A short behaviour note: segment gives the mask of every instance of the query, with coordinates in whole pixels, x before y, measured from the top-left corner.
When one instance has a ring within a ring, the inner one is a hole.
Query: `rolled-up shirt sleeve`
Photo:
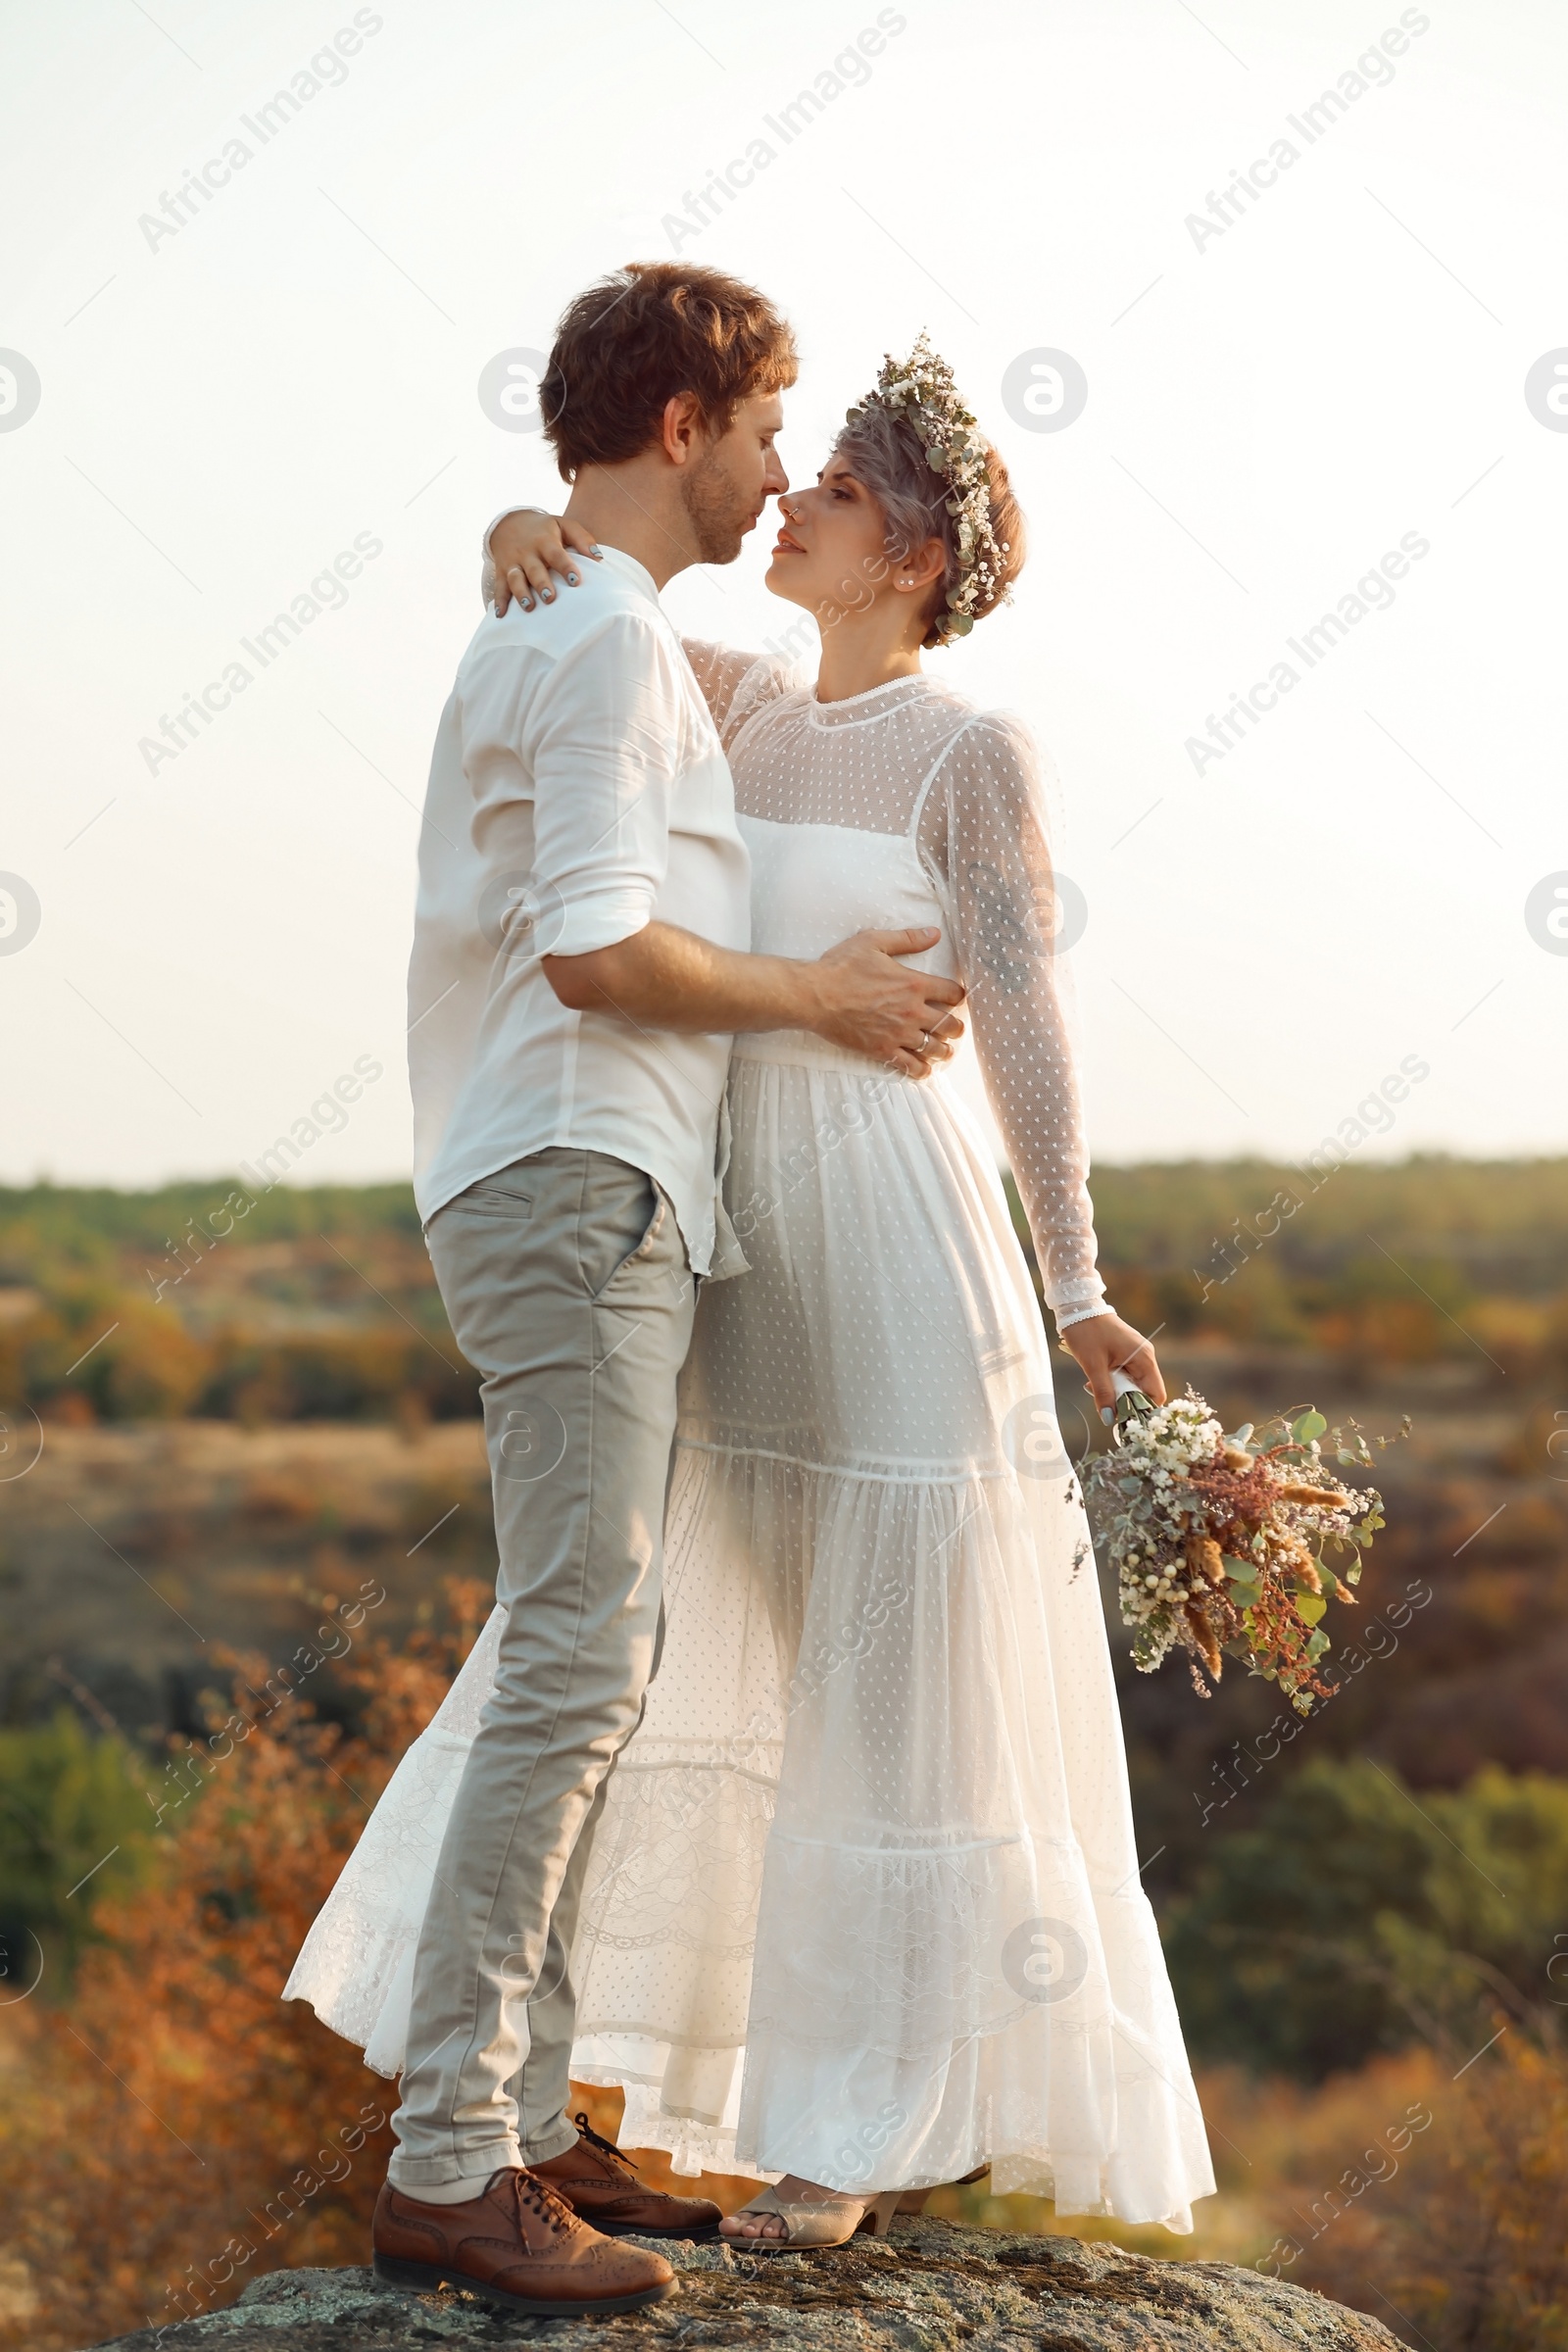
[[[672,797],[684,753],[684,710],[677,650],[652,619],[616,612],[591,636],[549,664],[519,663],[502,643],[471,668],[466,699],[471,742],[487,744],[495,761],[489,780],[474,777],[481,808],[510,774],[533,807],[533,867],[529,889],[539,953],[570,956],[592,953],[632,936],[650,922],[666,872]]]

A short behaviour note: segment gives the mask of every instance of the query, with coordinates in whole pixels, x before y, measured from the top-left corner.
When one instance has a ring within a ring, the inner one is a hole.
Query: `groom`
[[[814,963],[749,955],[749,875],[727,762],[658,591],[689,564],[733,562],[769,496],[788,487],[774,445],[797,358],[789,326],[756,291],[716,271],[662,263],[629,266],[568,306],[540,389],[548,432],[577,518],[603,548],[573,595],[487,615],[466,652],[438,730],[426,802],[409,997],[416,1197],[451,1327],[481,1377],[506,1617],[496,1683],[462,1781],[417,1949],[397,2143],[372,2225],[377,2274],[407,2284],[453,2282],[525,2314],[564,2316],[630,2310],[675,2291],[669,2264],[620,2233],[683,2238],[717,2226],[712,2204],[648,2191],[615,2149],[566,2117],[575,2008],[567,1968],[591,1842],[614,1758],[638,1724],[661,1635],[662,1530],[679,1373],[690,1341],[697,1281],[745,1272],[720,1198],[722,1101],[732,1032],[804,1028],[918,1077],[950,1052],[959,988],[897,960],[934,945],[935,930],[859,934]]]

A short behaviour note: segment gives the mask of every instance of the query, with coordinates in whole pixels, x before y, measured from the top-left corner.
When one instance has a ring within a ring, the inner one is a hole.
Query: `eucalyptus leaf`
[[[1327,1602],[1321,1595],[1302,1591],[1295,1594],[1296,1611],[1304,1623],[1314,1627],[1326,1612]]]
[[[1325,1416],[1315,1410],[1310,1409],[1298,1418],[1293,1426],[1292,1437],[1298,1445],[1309,1445],[1321,1436],[1328,1427]]]

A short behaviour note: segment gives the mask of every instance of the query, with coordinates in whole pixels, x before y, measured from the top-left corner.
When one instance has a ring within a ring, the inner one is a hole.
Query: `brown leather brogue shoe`
[[[575,2147],[530,2168],[585,2221],[607,2235],[634,2234],[697,2240],[711,2239],[718,2233],[720,2207],[707,2199],[659,2192],[645,2185],[621,2150],[591,2129],[585,2111],[574,2117],[580,2134]]]
[[[583,2222],[550,2185],[527,2170],[502,2169],[492,2176],[481,2194],[461,2204],[426,2204],[384,2181],[371,2223],[374,2275],[386,2283],[429,2291],[449,2282],[500,2307],[538,2317],[582,2317],[630,2311],[675,2294],[679,2283],[667,2261],[650,2250],[619,2244]]]

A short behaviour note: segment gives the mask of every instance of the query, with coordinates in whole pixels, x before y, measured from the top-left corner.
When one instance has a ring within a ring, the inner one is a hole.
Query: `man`
[[[567,1968],[590,1843],[614,1758],[638,1724],[661,1632],[662,1526],[680,1369],[690,1338],[697,1281],[745,1271],[720,1200],[722,1094],[732,1032],[802,1027],[917,1076],[950,1051],[959,988],[898,961],[934,944],[936,931],[861,934],[813,963],[747,955],[749,876],[725,757],[657,592],[690,564],[732,562],[769,496],[789,486],[773,447],[796,360],[790,329],[758,293],[717,272],[668,264],[633,266],[575,300],[564,318],[540,394],[572,515],[598,538],[604,557],[574,594],[487,616],[464,658],[438,732],[428,790],[410,989],[416,1196],[452,1328],[482,1379],[506,1621],[496,1686],[464,1776],[417,1950],[398,2139],[373,2228],[377,2274],[416,2285],[450,2279],[510,2308],[547,2317],[632,2309],[675,2290],[669,2264],[614,2233],[686,2236],[717,2226],[713,2205],[649,2192],[616,2151],[566,2117],[574,2005]]]

